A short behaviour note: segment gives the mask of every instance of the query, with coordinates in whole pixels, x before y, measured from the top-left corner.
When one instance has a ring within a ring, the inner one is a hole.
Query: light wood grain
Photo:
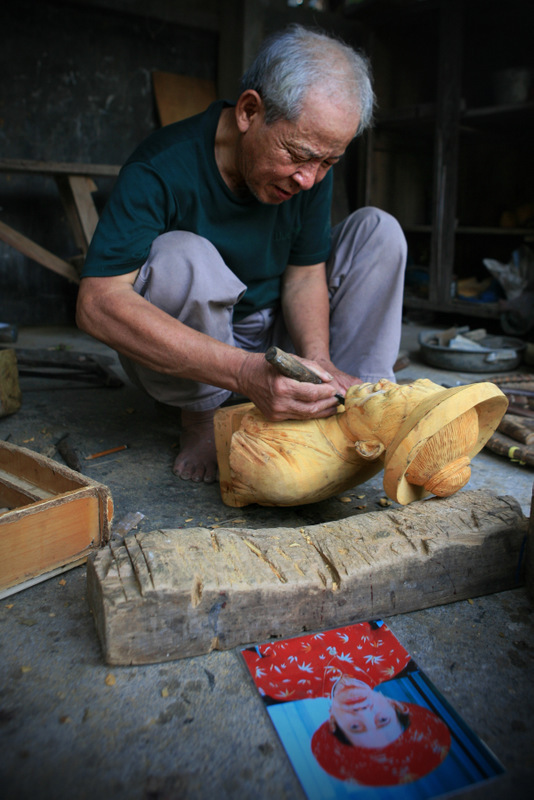
[[[42,455],[6,442],[0,442],[0,507],[8,509],[0,513],[0,598],[14,592],[19,587],[30,585],[62,569],[82,563],[90,551],[102,546],[109,540],[113,509],[111,493],[107,487]]]

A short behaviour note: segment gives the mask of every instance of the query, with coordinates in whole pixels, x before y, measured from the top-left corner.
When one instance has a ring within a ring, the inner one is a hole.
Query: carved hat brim
[[[435,394],[419,404],[404,421],[386,453],[383,484],[385,491],[390,498],[403,505],[427,496],[431,493],[422,486],[410,484],[406,478],[406,473],[410,465],[427,440],[449,423],[474,407],[478,415],[479,434],[476,443],[465,455],[472,459],[484,446],[496,429],[504,414],[508,405],[508,400],[498,387],[489,381],[445,389]]]

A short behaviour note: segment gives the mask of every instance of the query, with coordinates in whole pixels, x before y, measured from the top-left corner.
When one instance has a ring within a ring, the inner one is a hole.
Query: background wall
[[[3,158],[112,164],[122,164],[137,144],[159,125],[152,93],[151,70],[161,70],[215,80],[218,54],[217,31],[109,10],[47,0],[19,0],[0,4],[0,154]],[[73,322],[76,287],[0,241],[0,321],[22,325],[65,324]],[[70,232],[53,178],[0,174],[0,219],[66,260],[79,253]],[[110,179],[96,179],[99,190],[94,196],[98,207],[102,205],[111,187]]]
[[[336,13],[317,11],[318,6],[339,9],[337,0],[317,4],[317,0],[307,0],[296,9],[285,0],[69,0],[21,0],[0,4],[0,158],[121,165],[140,141],[159,125],[152,88],[151,74],[154,69],[215,81],[219,97],[235,98],[238,79],[253,56],[264,35],[293,21],[322,27],[360,46],[363,40],[359,27]],[[0,241],[0,321],[22,325],[72,325],[77,287]],[[78,255],[53,178],[0,173],[0,219],[66,261]],[[343,170],[336,168],[333,222],[343,219],[348,210]],[[112,179],[98,178],[95,202],[100,212],[112,186]]]

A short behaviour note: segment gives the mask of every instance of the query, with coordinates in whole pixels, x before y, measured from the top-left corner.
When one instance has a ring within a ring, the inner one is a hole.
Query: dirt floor
[[[258,695],[245,672],[238,650],[212,653],[194,658],[140,667],[110,667],[105,664],[86,597],[86,567],[81,566],[0,600],[0,787],[5,800],[56,800],[100,797],[104,800],[174,800],[178,798],[304,798],[303,792]],[[81,457],[84,473],[111,488],[117,522],[133,511],[143,515],[136,530],[219,525],[259,528],[277,526],[297,527],[380,510],[384,492],[380,475],[344,495],[318,504],[287,509],[252,506],[237,510],[222,505],[218,485],[193,484],[176,479],[170,470],[179,440],[179,418],[163,411],[129,384],[112,351],[71,329],[31,329],[20,331],[15,347],[54,353],[82,353],[103,356],[124,383],[119,389],[55,378],[20,375],[23,403],[20,412],[0,419],[0,438],[63,461],[55,446],[66,435]],[[534,776],[534,644],[533,605],[524,587],[390,618],[385,621],[443,694],[506,767],[504,776],[457,796],[478,798],[529,797]],[[515,497],[528,517],[534,472],[484,450],[475,460],[469,489],[483,488]],[[440,383],[471,380],[470,375],[437,371],[421,362],[417,344],[418,326],[404,325],[402,349],[410,355],[410,364],[397,377],[403,380],[426,376]],[[128,449],[87,462],[84,456],[121,445]]]

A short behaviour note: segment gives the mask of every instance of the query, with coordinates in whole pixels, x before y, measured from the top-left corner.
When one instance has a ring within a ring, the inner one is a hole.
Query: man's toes
[[[205,483],[210,484],[218,481],[218,469],[216,464],[214,465],[207,465],[203,479]]]
[[[173,467],[173,473],[179,477],[184,480],[193,480],[193,465],[183,461],[179,456],[175,461]]]

